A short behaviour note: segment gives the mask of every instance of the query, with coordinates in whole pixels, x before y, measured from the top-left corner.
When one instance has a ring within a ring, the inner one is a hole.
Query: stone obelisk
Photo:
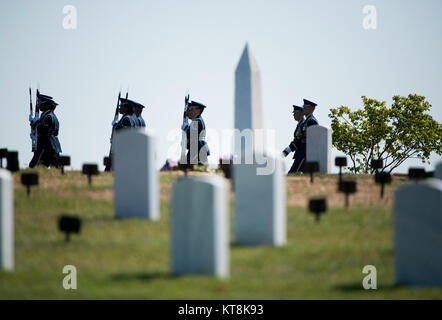
[[[246,44],[235,71],[235,109],[234,128],[242,131],[246,129],[262,129],[262,111],[261,88],[261,82],[260,71],[248,44]],[[244,154],[244,149],[250,147],[254,152],[260,143],[257,139],[254,139],[253,145],[248,145],[248,140],[240,144],[235,140],[235,155]]]
[[[248,45],[246,44],[235,72],[235,128],[242,133],[235,132],[235,155],[233,173],[235,196],[235,215],[234,219],[235,243],[243,245],[268,245],[277,246],[284,245],[286,241],[286,205],[285,176],[281,157],[275,157],[265,153],[263,146],[261,86],[260,71]],[[269,170],[261,170],[264,166],[259,159],[265,159],[265,167]],[[249,138],[251,129],[253,142]],[[242,134],[245,131],[250,131],[246,135]],[[239,134],[242,139],[237,139]],[[240,158],[241,163],[237,163]]]

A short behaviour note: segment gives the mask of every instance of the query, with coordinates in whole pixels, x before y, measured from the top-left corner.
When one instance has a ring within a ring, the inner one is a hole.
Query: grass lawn
[[[287,178],[287,245],[281,248],[236,246],[232,241],[230,253],[230,276],[226,281],[204,276],[174,276],[170,275],[169,220],[170,188],[178,173],[161,173],[161,218],[158,223],[139,219],[117,220],[113,219],[113,178],[108,172],[93,178],[93,187],[88,187],[86,177],[79,172],[69,171],[62,177],[58,171],[39,168],[40,186],[32,189],[31,196],[27,199],[25,188],[19,184],[19,174],[15,174],[15,272],[0,272],[0,299],[442,299],[442,288],[399,287],[394,285],[392,211],[392,192],[403,180],[395,179],[392,185],[387,187],[385,200],[379,200],[379,188],[366,176],[357,177],[359,193],[351,197],[349,210],[343,207],[343,195],[336,193],[336,175],[317,176],[313,185],[307,176],[292,176]],[[57,228],[57,217],[62,213],[78,214],[83,220],[81,235],[73,235],[68,244]],[[318,224],[306,210],[308,197],[327,194],[329,209]],[[378,290],[365,291],[362,287],[364,265],[373,265],[377,268]],[[77,267],[78,290],[63,290],[62,283],[64,276],[62,270],[65,265],[73,265]]]

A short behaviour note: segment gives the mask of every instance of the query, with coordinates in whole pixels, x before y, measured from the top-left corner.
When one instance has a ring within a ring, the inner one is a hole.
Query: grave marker
[[[285,244],[286,240],[286,191],[284,167],[282,158],[270,156],[266,156],[268,161],[267,165],[274,170],[268,174],[260,174],[260,168],[264,167],[263,165],[253,164],[239,164],[234,166],[235,206],[235,216],[234,220],[235,226],[235,242],[239,244],[248,245],[268,245],[279,246]]]
[[[342,180],[342,167],[346,167],[347,165],[347,157],[336,157],[335,160],[335,166],[338,166],[339,168],[339,184],[341,184]]]
[[[3,168],[3,159],[7,157],[8,149],[4,148],[0,149],[0,168]]]
[[[29,198],[30,194],[31,186],[35,186],[39,184],[39,177],[38,173],[34,172],[26,172],[21,174],[21,182],[25,187],[26,185],[27,195]]]
[[[71,160],[69,156],[60,156],[59,158],[59,162],[62,175],[64,175],[65,174],[64,169],[65,166],[70,166],[71,164]]]
[[[307,134],[306,157],[306,162],[319,162],[319,173],[331,173],[331,161],[332,139],[332,130],[327,127],[318,125],[314,125],[307,128]]]
[[[159,205],[159,179],[155,155],[156,149],[156,139],[154,134],[149,130],[123,130],[115,134],[115,146],[112,160],[114,173],[114,190],[115,196],[114,200],[115,218],[146,218],[152,220],[158,220],[160,216]]]
[[[59,217],[58,226],[60,231],[65,233],[65,237],[66,242],[70,242],[70,233],[74,233],[78,234],[80,233],[81,225],[81,221],[79,217],[71,215],[63,215]]]
[[[375,183],[380,184],[381,184],[381,193],[380,195],[382,199],[384,196],[384,185],[386,184],[390,184],[392,180],[391,175],[390,173],[382,172],[376,172],[375,175]]]
[[[214,175],[205,175],[194,177],[180,177],[172,188],[171,215],[171,268],[173,274],[206,274],[221,277],[227,277],[229,273],[229,246],[227,196],[227,184],[224,178]]]
[[[14,267],[14,223],[13,190],[13,179],[11,173],[5,169],[0,169],[0,270],[7,270],[12,271]]]
[[[349,205],[349,195],[357,192],[357,186],[356,181],[348,180],[343,180],[339,185],[338,183],[338,188],[339,192],[345,193],[346,197],[345,198],[345,205],[348,209]]]
[[[94,175],[98,175],[99,173],[97,164],[83,164],[82,171],[82,173],[88,176],[88,184],[91,185],[92,183],[92,176]]]
[[[318,224],[320,220],[320,215],[325,213],[327,210],[326,198],[314,198],[309,200],[309,211],[315,214],[315,220]]]
[[[317,162],[305,162],[303,166],[303,171],[311,173],[310,174],[310,182],[313,183],[314,181],[314,180],[313,176],[314,172],[318,172],[319,170],[319,163]]]
[[[403,284],[425,286],[442,286],[442,181],[435,179],[431,180],[407,184],[398,188],[395,193],[394,208],[394,246],[395,268],[396,284]]]
[[[16,151],[8,151],[7,156],[7,170],[9,170],[11,172],[15,172],[19,171],[19,167],[18,152]]]

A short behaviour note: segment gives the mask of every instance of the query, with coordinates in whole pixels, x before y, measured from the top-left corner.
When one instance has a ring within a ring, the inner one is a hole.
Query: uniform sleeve
[[[318,123],[316,119],[311,118],[307,120],[306,126],[308,127],[314,125],[318,125]]]
[[[127,117],[125,117],[120,120],[115,128],[116,131],[118,131],[122,129],[132,127],[130,119]]]
[[[46,115],[44,118],[39,121],[38,128],[38,134],[44,135],[47,134],[52,126],[52,118],[50,115]]]
[[[297,126],[294,133],[294,137],[290,144],[289,143],[289,147],[292,153],[293,152],[295,151],[300,147],[301,143],[301,136],[302,136],[301,132],[303,125],[304,124],[301,124]]]

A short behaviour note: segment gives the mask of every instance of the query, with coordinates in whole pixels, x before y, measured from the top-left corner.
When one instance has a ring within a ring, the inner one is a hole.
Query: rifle
[[[119,115],[120,99],[121,95],[121,91],[120,89],[118,96],[117,103],[114,116],[114,122],[118,121]],[[109,157],[111,157],[112,153],[112,145],[113,137],[115,129],[113,124],[112,129],[110,141],[111,145],[109,153]]]
[[[118,98],[116,108],[114,117],[114,121],[117,121],[119,116],[119,106],[121,94],[121,89],[118,95]],[[113,129],[112,132],[113,134]]]
[[[37,93],[36,100],[35,115],[36,116],[38,117],[39,115],[39,111],[40,111],[37,103],[38,99],[38,98],[40,95],[39,89],[39,85],[38,83]]]
[[[185,131],[183,130],[182,134],[181,149],[181,163],[185,163],[187,161],[186,157],[187,143],[187,136]],[[189,101],[190,97],[188,92],[187,95],[185,97],[184,109],[183,116],[183,125],[188,119],[187,114]]]
[[[36,128],[31,121],[30,126],[31,124],[31,131],[30,135],[32,148],[32,152],[35,152],[37,149],[37,132]],[[30,113],[29,118],[30,120],[33,118],[33,113],[32,96],[32,92],[31,87],[29,87],[30,105]],[[37,113],[37,102],[36,104],[36,108],[35,115],[39,115]]]

